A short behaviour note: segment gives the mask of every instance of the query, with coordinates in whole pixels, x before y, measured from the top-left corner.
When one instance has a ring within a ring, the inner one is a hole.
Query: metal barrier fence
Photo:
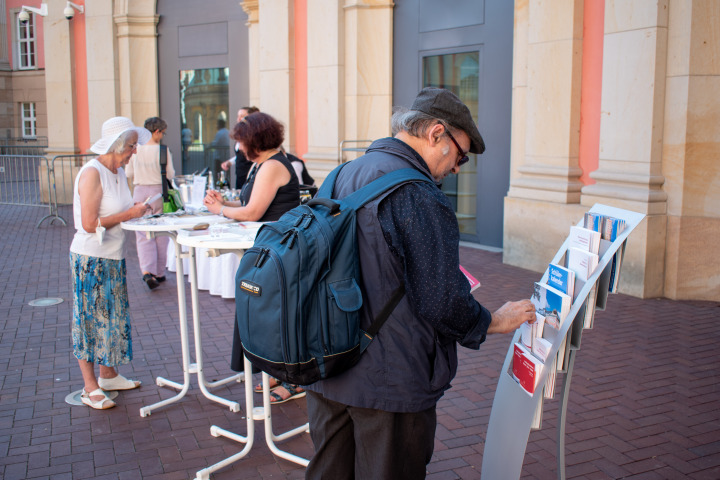
[[[56,220],[61,221],[66,227],[67,221],[60,214],[60,207],[72,206],[73,202],[74,186],[75,179],[79,171],[86,162],[92,158],[98,157],[92,153],[90,154],[62,155],[55,155],[50,163],[49,180],[50,213],[39,222],[38,226],[46,219],[51,219],[51,224]],[[68,215],[72,217],[72,210],[69,211]]]
[[[4,145],[0,144],[0,155],[21,155],[44,156],[46,151],[46,146],[41,146],[34,144],[28,143],[30,144],[8,145]]]
[[[51,201],[49,193],[50,179],[50,171],[46,157],[39,155],[4,154],[0,156],[0,204],[31,206],[50,208]],[[37,226],[43,223],[41,219]]]
[[[82,155],[57,155],[49,162],[46,156],[38,155],[8,154],[0,154],[0,204],[43,207],[48,209],[48,214],[41,219],[35,227],[39,227],[46,220],[50,220],[51,225],[57,220],[67,225],[66,220],[61,216],[59,207],[72,205],[74,182],[76,175],[85,162],[96,155],[92,154]],[[2,149],[9,148],[3,145]]]
[[[372,140],[344,140],[340,142],[338,149],[338,164],[345,163],[343,162],[347,161],[344,155],[344,152],[356,152],[355,159],[358,153],[363,155],[367,149],[372,142]],[[347,144],[355,144],[355,147],[348,147]],[[367,144],[364,146],[360,144]]]
[[[38,222],[37,228],[46,220],[50,220],[51,225],[57,220],[67,227],[67,220],[60,214],[63,207],[72,206],[73,201],[74,181],[80,169],[88,160],[97,156],[96,154],[55,155],[50,162],[43,154],[30,154],[20,153],[30,149],[37,149],[37,146],[10,145],[0,145],[0,152],[0,204],[47,207],[50,212]],[[219,169],[219,163],[230,157],[230,149],[226,147],[213,147],[194,144],[183,156],[183,171],[190,172],[199,171],[207,167],[214,170]],[[71,218],[72,211],[62,213]]]

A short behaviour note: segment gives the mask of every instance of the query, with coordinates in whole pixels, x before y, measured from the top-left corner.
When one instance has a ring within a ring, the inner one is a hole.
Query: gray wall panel
[[[462,239],[496,247],[502,247],[503,219],[503,200],[509,187],[510,167],[510,145],[514,4],[512,0],[435,2],[431,0],[396,0],[394,13],[393,78],[393,105],[410,106],[421,86],[423,56],[478,51],[480,64],[478,125],[487,145],[486,153],[477,157],[477,222],[476,235],[463,234]],[[421,16],[425,12],[436,12]]]
[[[168,122],[168,127],[165,142],[171,150],[176,171],[180,173],[181,143],[179,71],[184,70],[220,67],[229,67],[229,111],[230,127],[234,126],[235,112],[249,102],[248,43],[247,17],[237,0],[157,0],[157,12],[160,17],[158,28],[158,55],[160,95],[160,116]]]

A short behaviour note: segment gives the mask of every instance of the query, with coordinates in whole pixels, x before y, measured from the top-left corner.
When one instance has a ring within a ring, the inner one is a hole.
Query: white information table
[[[178,232],[189,229],[201,224],[214,224],[231,222],[226,218],[218,215],[206,214],[165,214],[148,216],[121,223],[121,227],[125,230],[146,232],[149,237],[158,236],[168,236],[172,240],[175,250],[175,255],[178,259],[176,275],[177,282],[179,320],[181,337],[182,363],[184,378],[182,384],[160,377],[156,377],[156,384],[161,387],[168,386],[180,391],[177,395],[140,409],[140,415],[144,417],[151,414],[153,410],[175,402],[184,397],[190,386],[190,374],[195,372],[198,376],[198,382],[203,395],[209,399],[229,407],[231,411],[237,412],[241,409],[239,403],[228,400],[212,394],[207,390],[234,381],[241,382],[245,376],[241,373],[215,382],[209,382],[205,379],[202,369],[202,356],[196,359],[197,363],[190,363],[190,358],[183,264],[182,259],[185,255],[178,244],[177,240]],[[196,352],[202,352],[197,328],[195,334]]]
[[[260,224],[242,223],[228,225],[225,232],[216,237],[211,236],[210,232],[199,234],[178,233],[177,244],[188,247],[189,269],[194,330],[196,342],[196,359],[199,373],[202,371],[201,333],[198,294],[198,283],[196,255],[196,249],[203,249],[208,257],[216,257],[230,252],[241,258],[245,250],[252,246]],[[264,420],[266,442],[272,453],[280,457],[304,466],[308,466],[308,460],[279,449],[275,443],[305,432],[310,432],[308,423],[276,436],[272,430],[269,376],[262,372],[263,394],[263,407],[254,407],[253,386],[251,381],[245,381],[245,393],[247,428],[246,436],[242,436],[213,425],[210,431],[213,436],[223,436],[246,445],[240,452],[197,472],[196,480],[208,480],[210,474],[235,462],[248,454],[254,444],[254,421]],[[251,363],[244,357],[244,372],[251,372]],[[178,270],[182,269],[182,262],[178,262]]]

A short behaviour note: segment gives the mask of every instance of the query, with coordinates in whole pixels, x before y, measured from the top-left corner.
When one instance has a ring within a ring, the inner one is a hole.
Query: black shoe
[[[143,275],[143,279],[151,291],[159,286],[158,282],[152,274],[147,273]]]
[[[162,283],[166,281],[166,277],[164,275],[162,276],[157,276],[153,275],[155,279],[158,283]]]

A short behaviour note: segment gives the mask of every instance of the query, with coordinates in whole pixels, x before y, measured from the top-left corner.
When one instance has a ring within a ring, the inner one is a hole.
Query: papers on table
[[[210,214],[206,212],[205,214],[189,214],[174,212],[174,213],[150,215],[130,220],[122,223],[129,225],[138,226],[183,226],[191,227],[197,224],[204,223],[211,224],[221,222],[228,222],[229,220],[223,216]]]
[[[197,175],[193,177],[193,182],[190,203],[195,206],[199,206],[203,205],[207,183],[207,177],[203,176],[197,176]]]
[[[194,241],[203,242],[215,242],[219,241],[242,242],[254,242],[255,238],[262,223],[260,222],[242,222],[240,223],[215,223],[208,228],[200,230],[188,229],[183,229],[179,231],[179,237],[186,236],[196,237]]]

